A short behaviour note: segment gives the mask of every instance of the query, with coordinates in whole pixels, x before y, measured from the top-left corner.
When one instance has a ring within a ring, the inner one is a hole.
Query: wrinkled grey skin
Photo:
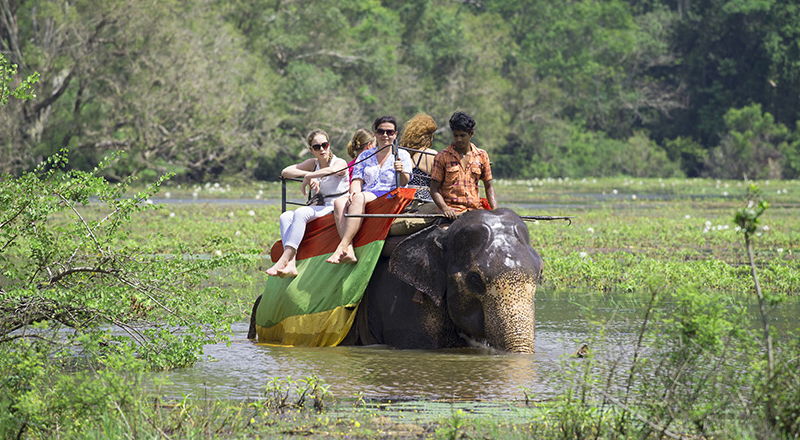
[[[380,258],[358,311],[355,324],[342,345],[386,344],[398,348],[426,349],[477,346],[518,353],[534,353],[535,290],[542,272],[543,260],[530,245],[527,227],[513,211],[502,208],[493,211],[475,210],[463,214],[446,229],[434,225],[408,237],[399,244],[389,258]],[[256,334],[251,322],[251,338]]]

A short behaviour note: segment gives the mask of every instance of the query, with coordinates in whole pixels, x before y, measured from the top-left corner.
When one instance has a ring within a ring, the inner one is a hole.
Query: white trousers
[[[307,223],[315,219],[333,212],[333,206],[304,206],[292,211],[287,211],[281,214],[279,220],[281,236],[284,248],[288,246],[297,249],[305,233]]]

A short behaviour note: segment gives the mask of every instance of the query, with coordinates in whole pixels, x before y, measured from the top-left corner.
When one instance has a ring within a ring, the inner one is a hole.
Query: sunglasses
[[[316,151],[320,151],[324,149],[328,149],[330,147],[330,143],[328,142],[324,142],[321,144],[317,144],[311,145],[311,148]]]
[[[393,136],[396,132],[396,130],[390,129],[386,130],[378,128],[376,131],[378,135],[382,135]]]

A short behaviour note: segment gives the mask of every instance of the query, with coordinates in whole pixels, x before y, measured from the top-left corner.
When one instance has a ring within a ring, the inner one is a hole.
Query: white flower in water
[[[532,192],[533,190],[532,186],[531,188],[530,186],[528,189],[529,192]]]
[[[197,199],[198,197],[198,193],[196,190],[192,195],[194,199]]]
[[[723,196],[728,196],[728,192],[726,191],[724,191],[723,194]]]
[[[153,201],[149,199],[145,201],[145,205],[146,204],[152,205],[153,203]]]
[[[233,212],[229,212],[228,215],[228,217],[232,218],[234,217],[234,213]]]
[[[255,216],[255,212],[253,210],[249,210],[251,211],[248,211],[248,215],[253,216]]]
[[[664,188],[666,185],[663,183],[661,183],[661,187]]]
[[[691,215],[687,214],[685,215],[685,219],[690,219],[691,217]]]
[[[218,183],[214,183],[213,187],[215,188],[219,188],[220,186],[220,184]]]
[[[587,253],[585,252],[580,252],[579,255],[580,258],[585,258],[587,257]]]
[[[705,224],[706,227],[709,227],[713,224],[709,221],[706,221]]]
[[[632,195],[631,196],[632,200],[636,200],[637,198],[638,197],[634,194]]]
[[[222,251],[220,250],[215,250],[215,254],[218,256],[222,256]]]
[[[727,230],[728,228],[729,230],[729,225],[727,224],[723,226],[723,229]]]
[[[616,194],[619,192],[615,189],[613,189],[612,192],[612,194]]]
[[[769,226],[766,225],[762,227],[763,231],[769,231],[770,227],[769,229]]]
[[[261,198],[261,194],[257,194],[256,196],[255,194],[255,199],[259,199]]]
[[[176,216],[175,212],[170,212],[169,217],[174,217]]]
[[[783,253],[784,251],[784,249],[782,248],[777,248],[777,252],[779,253]]]
[[[592,227],[588,227],[590,228],[587,228],[587,231],[590,233],[594,233],[594,229]]]
[[[169,199],[171,197],[171,193],[169,192],[167,192],[164,194],[167,199]]]

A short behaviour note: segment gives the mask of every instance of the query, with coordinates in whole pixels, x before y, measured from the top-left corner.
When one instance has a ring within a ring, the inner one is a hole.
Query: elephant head
[[[442,307],[462,338],[471,342],[480,341],[494,348],[519,353],[532,353],[534,349],[535,291],[542,272],[543,260],[530,245],[527,227],[517,214],[507,208],[492,210],[475,210],[464,213],[446,229],[432,226],[409,237],[397,246],[390,260],[389,271],[403,281],[427,295],[436,307]]]

